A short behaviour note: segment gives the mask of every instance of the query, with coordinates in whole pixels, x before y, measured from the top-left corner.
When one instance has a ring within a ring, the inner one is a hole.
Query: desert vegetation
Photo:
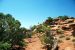
[[[21,26],[21,23],[17,20],[15,18],[14,19],[12,15],[8,14],[6,14],[0,13],[0,50],[14,50],[12,49],[16,50],[17,46],[19,49],[22,48],[24,46],[26,46],[26,42],[24,42],[23,38],[24,40],[27,36],[26,37],[27,33],[26,35],[27,29],[23,27],[19,27]]]
[[[50,17],[47,18],[44,22],[37,25],[35,25],[31,27],[29,28],[31,29],[27,29],[23,27],[21,27],[21,25],[20,21],[15,19],[14,17],[13,19],[13,16],[9,14],[0,13],[0,50],[25,50],[28,45],[29,44],[34,42],[33,41],[35,37],[36,40],[37,39],[36,41],[34,41],[35,42],[39,39],[39,43],[41,40],[41,45],[43,45],[44,49],[45,50],[61,50],[59,49],[60,45],[61,44],[66,42],[63,41],[72,41],[74,44],[75,40],[75,39],[74,39],[70,38],[73,37],[74,38],[75,34],[74,35],[75,29],[75,21],[74,23],[75,19],[74,17],[64,16],[59,16],[55,19]],[[70,20],[68,19],[74,19],[72,20],[70,21],[72,22],[69,22]],[[66,29],[66,28],[70,30],[69,31],[67,30]],[[27,42],[27,41],[31,41],[32,42]],[[64,29],[61,28],[65,27],[64,28]],[[32,38],[33,40],[31,40]]]

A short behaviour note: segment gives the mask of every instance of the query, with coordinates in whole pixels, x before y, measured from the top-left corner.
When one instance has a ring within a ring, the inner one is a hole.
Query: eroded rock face
[[[72,28],[65,26],[63,26],[62,29],[65,30],[70,30]]]
[[[75,23],[72,23],[68,25],[70,26],[68,27],[72,28],[73,32],[72,33],[73,36],[75,36]]]
[[[75,28],[75,23],[71,23],[70,22],[69,27],[74,28]]]
[[[72,30],[70,31],[64,31],[64,35],[69,36],[73,35],[72,34]]]
[[[74,19],[69,19],[65,20],[65,22],[70,23],[74,22]]]
[[[74,35],[75,33],[75,24],[74,19],[68,19],[65,21],[61,22],[57,22],[58,24],[56,25],[60,25],[60,27],[55,27],[51,29],[54,30],[55,30],[55,31],[60,28],[61,29],[64,31],[64,35],[69,36]],[[65,39],[64,37],[62,41],[64,42],[57,44],[60,46],[55,49],[57,50],[75,50],[73,42],[70,40],[65,40]],[[61,24],[62,24],[63,25],[61,25]],[[56,35],[57,35],[57,34],[56,33]]]

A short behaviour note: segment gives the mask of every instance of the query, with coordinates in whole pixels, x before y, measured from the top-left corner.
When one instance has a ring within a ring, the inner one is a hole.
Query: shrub
[[[54,23],[53,24],[54,19],[50,17],[49,16],[47,20],[46,18],[46,22],[45,20],[44,24],[49,25],[53,25]]]
[[[9,50],[7,49],[15,45],[23,46],[24,45],[23,41],[24,43],[23,39],[24,39],[26,34],[24,33],[26,33],[26,29],[19,26],[21,26],[21,25],[19,21],[12,17],[12,15],[8,14],[5,15],[5,14],[0,13],[0,50]]]
[[[63,41],[62,40],[58,40],[58,43],[62,43]]]
[[[60,36],[58,37],[61,38],[65,37],[66,36],[62,35]]]
[[[53,36],[52,36],[50,31],[46,31],[46,33],[42,35],[41,42],[46,46],[48,46],[45,48],[50,49],[52,48],[50,47],[52,47],[54,43],[54,39]]]
[[[70,40],[70,37],[66,37],[66,40]]]
[[[63,16],[58,16],[58,19],[59,17],[62,21],[63,20],[69,19],[69,17],[65,15]]]
[[[7,42],[0,42],[0,50],[9,50],[9,49],[11,46],[12,45]]]
[[[32,30],[32,31],[38,26],[35,25],[31,27],[30,26],[30,30]]]
[[[48,27],[44,25],[39,25],[38,29],[37,27],[37,32],[40,32],[38,33],[43,32],[44,33],[45,32],[51,29],[49,28],[51,27]]]
[[[32,36],[32,32],[27,32],[26,36],[27,38],[31,38]]]
[[[57,33],[62,34],[63,34],[63,31],[61,30],[56,30]]]
[[[71,19],[75,19],[74,17],[70,17]]]
[[[75,39],[72,39],[73,42],[75,42]]]

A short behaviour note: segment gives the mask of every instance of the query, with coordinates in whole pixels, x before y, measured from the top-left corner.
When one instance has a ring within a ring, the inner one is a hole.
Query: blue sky
[[[66,15],[71,16],[75,16],[75,0],[0,0],[0,12],[6,13],[7,14],[8,13],[13,15],[13,17],[20,21],[23,27],[29,28],[30,26],[38,24],[38,22],[41,23],[49,16],[54,17],[54,18],[60,15]]]

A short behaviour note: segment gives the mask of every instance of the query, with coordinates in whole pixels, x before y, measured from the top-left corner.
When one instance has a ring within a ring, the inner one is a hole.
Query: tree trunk
[[[54,40],[54,43],[52,47],[52,50],[58,50],[58,44],[57,40]]]
[[[46,45],[47,50],[51,50],[52,48],[52,46],[48,45]]]

